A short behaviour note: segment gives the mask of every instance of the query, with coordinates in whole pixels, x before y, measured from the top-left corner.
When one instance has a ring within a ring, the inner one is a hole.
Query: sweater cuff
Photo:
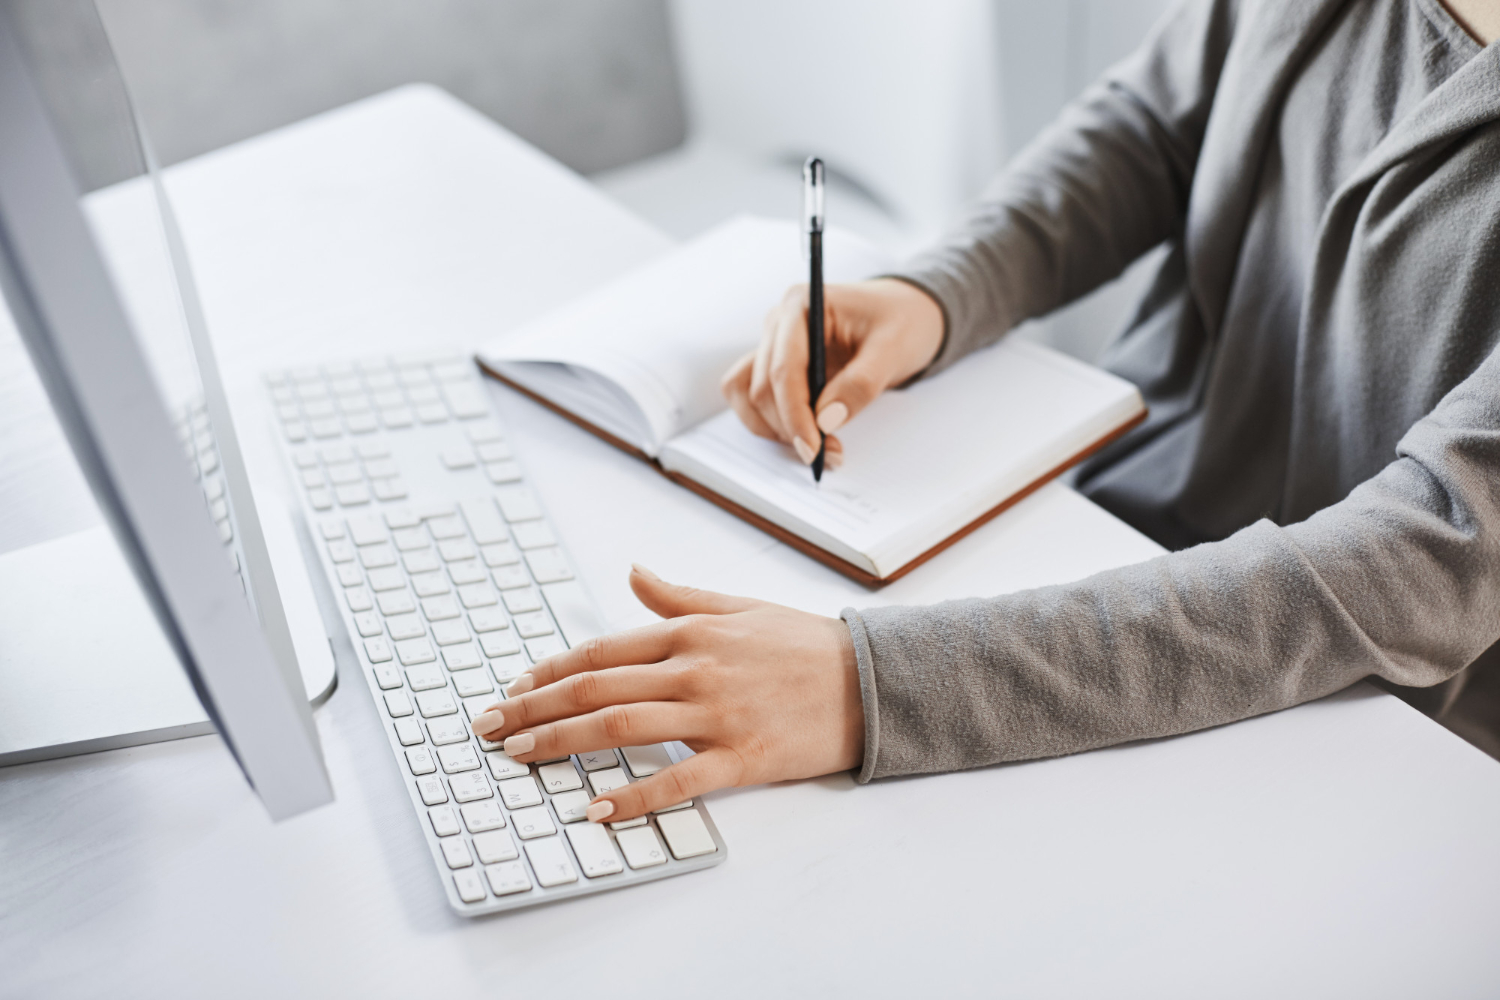
[[[873,666],[873,660],[863,622],[857,611],[852,608],[845,608],[840,615],[849,628],[857,662],[864,716],[864,752],[862,765],[856,779],[859,784],[868,783],[875,775],[875,767],[879,754],[879,705]]]

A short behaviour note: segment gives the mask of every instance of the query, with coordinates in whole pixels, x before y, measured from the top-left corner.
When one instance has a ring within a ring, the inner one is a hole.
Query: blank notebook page
[[[684,473],[775,522],[857,564],[872,564],[877,576],[890,573],[1077,454],[1132,417],[1141,408],[1138,393],[1130,383],[1052,351],[1022,341],[1008,340],[967,358],[948,371],[903,390],[885,393],[840,431],[846,462],[815,485],[808,467],[797,461],[788,447],[751,435],[731,412],[723,413],[670,442],[662,457],[663,466]]]

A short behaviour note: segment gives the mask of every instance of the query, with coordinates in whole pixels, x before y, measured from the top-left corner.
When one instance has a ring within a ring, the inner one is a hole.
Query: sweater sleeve
[[[939,302],[945,317],[945,344],[926,374],[936,373],[970,352],[993,342],[1018,323],[1066,304],[1119,275],[1133,260],[1183,229],[1193,173],[1233,30],[1235,0],[1191,0],[1165,19],[1142,48],[1072,103],[986,190],[977,205],[945,240],[892,275],[924,289]]]
[[[1262,520],[1227,538],[1069,584],[987,599],[843,612],[854,636],[866,705],[866,754],[860,780],[1070,753],[1128,740],[1164,736],[1226,723],[1321,697],[1372,674],[1404,686],[1433,685],[1460,671],[1500,638],[1500,355],[1499,349],[1400,439],[1395,461],[1340,502],[1286,528]]]

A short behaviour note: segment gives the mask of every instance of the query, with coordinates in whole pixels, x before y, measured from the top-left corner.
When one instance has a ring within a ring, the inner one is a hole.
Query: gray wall
[[[410,81],[435,82],[571,167],[586,173],[625,163],[680,145],[686,133],[664,0],[236,0],[98,0],[159,157],[168,164]],[[89,189],[119,179],[123,168],[113,147],[92,137],[109,113],[99,48],[90,44],[88,0],[14,0],[39,55],[46,89]]]

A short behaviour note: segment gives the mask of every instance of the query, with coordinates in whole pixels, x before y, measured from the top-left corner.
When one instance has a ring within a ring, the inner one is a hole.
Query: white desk
[[[561,990],[625,996],[1013,996],[1042,997],[1489,996],[1499,990],[1500,766],[1404,706],[1364,686],[1314,705],[1200,734],[1049,761],[855,788],[848,776],[711,795],[711,809],[730,846],[729,862],[708,872],[495,919],[466,921],[449,914],[368,697],[349,678],[316,716],[339,800],[332,806],[272,828],[213,736],[0,770],[0,996],[546,996]],[[469,345],[666,246],[661,236],[485,120],[427,89],[405,90],[183,165],[171,180],[227,369],[436,344]],[[639,559],[669,577],[831,612],[846,603],[909,601],[1053,582],[1152,554],[1154,546],[1063,487],[1050,487],[875,599],[541,410],[494,389],[524,460],[606,614],[619,626],[647,620],[623,586],[628,561]],[[242,425],[255,400],[241,396]]]

